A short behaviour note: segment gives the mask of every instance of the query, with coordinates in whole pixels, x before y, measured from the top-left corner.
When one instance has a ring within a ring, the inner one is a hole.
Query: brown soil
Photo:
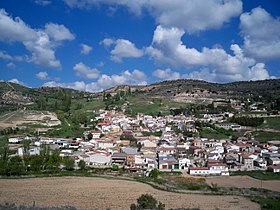
[[[4,202],[15,203],[18,205],[32,205],[35,200],[36,206],[62,206],[69,205],[74,206],[80,209],[104,209],[109,208],[113,210],[116,209],[129,209],[131,203],[136,203],[137,198],[142,194],[148,193],[154,196],[159,201],[160,201],[166,205],[166,209],[171,208],[197,208],[210,210],[217,208],[231,210],[240,209],[253,210],[260,209],[259,205],[248,200],[243,197],[235,196],[215,196],[205,195],[183,194],[168,192],[157,190],[148,185],[132,181],[116,180],[100,178],[78,177],[53,177],[49,178],[10,179],[0,179],[0,203],[6,203]]]
[[[222,177],[218,176],[220,177],[207,177],[206,180],[207,184],[215,183],[219,185],[217,186],[228,187],[247,188],[255,187],[256,188],[262,188],[274,191],[276,191],[280,192],[280,181],[278,180],[270,180],[264,181],[258,180],[248,176],[238,176]]]

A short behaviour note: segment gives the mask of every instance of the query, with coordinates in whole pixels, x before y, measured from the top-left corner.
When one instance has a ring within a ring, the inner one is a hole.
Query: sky
[[[54,87],[58,86],[93,92],[97,92],[114,86],[126,84],[131,85],[145,85],[165,80],[188,79],[197,79],[211,82],[224,83],[236,81],[274,79],[280,77],[280,0],[147,0],[0,0],[0,80],[9,81],[31,87],[49,86]]]

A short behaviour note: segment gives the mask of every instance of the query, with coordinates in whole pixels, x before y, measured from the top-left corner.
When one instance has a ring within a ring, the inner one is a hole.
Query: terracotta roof
[[[188,170],[209,170],[208,167],[192,167]]]

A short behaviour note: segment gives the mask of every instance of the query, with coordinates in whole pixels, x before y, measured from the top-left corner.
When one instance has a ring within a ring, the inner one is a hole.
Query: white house
[[[180,158],[178,159],[179,163],[179,169],[183,170],[187,170],[191,163],[191,160],[187,158]]]
[[[192,167],[190,168],[189,169],[189,174],[192,175],[198,175],[202,176],[200,175],[204,176],[209,175],[210,171],[208,167]]]
[[[12,143],[17,144],[21,142],[25,139],[25,136],[19,135],[15,136],[11,136],[8,140],[9,143]]]
[[[227,165],[222,163],[210,163],[212,164],[208,164],[209,172],[210,175],[216,175],[229,176],[229,173]]]
[[[100,151],[96,151],[94,152],[90,152],[86,153],[89,157],[89,163],[90,165],[99,166],[106,166],[111,165],[111,155],[109,153]]]
[[[106,141],[101,141],[99,142],[98,143],[98,148],[103,149],[114,148],[115,147],[115,143],[114,142]]]
[[[280,165],[277,165],[269,167],[272,169],[274,173],[280,173]]]

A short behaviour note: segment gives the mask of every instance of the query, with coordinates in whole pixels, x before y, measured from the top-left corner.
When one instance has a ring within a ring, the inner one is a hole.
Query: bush
[[[153,171],[152,169],[149,175],[151,178],[157,179],[159,174],[159,171],[157,169],[153,169]]]
[[[152,195],[148,194],[142,194],[137,200],[137,204],[131,204],[130,209],[133,210],[141,210],[148,209],[163,210],[165,209],[165,205],[160,202],[158,204],[158,202]]]

